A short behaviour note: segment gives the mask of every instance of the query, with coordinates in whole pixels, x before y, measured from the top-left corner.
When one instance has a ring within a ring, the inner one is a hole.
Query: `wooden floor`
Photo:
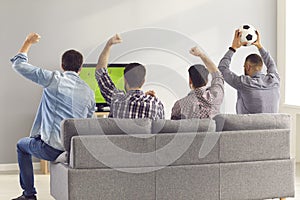
[[[22,191],[19,185],[19,181],[18,172],[0,172],[0,200],[9,200],[20,195]],[[38,172],[37,172],[35,176],[35,183],[38,194],[38,199],[41,200],[53,200],[55,199],[51,197],[49,188],[50,182],[49,174],[47,175],[42,174]],[[294,199],[300,200],[300,164],[298,164],[296,168],[296,189],[295,187],[296,193],[295,198],[287,198],[287,200],[296,200]]]

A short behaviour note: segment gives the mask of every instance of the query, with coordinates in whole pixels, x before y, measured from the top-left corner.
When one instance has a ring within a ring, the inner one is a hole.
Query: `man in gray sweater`
[[[236,30],[232,45],[221,60],[219,64],[219,69],[222,73],[225,80],[228,84],[237,90],[237,95],[236,110],[237,114],[269,113],[276,113],[278,112],[280,96],[280,79],[275,62],[267,51],[262,47],[260,39],[260,35],[257,31],[258,38],[257,41],[253,43],[257,48],[261,56],[255,54],[251,54],[247,56],[244,64],[244,69],[245,75],[238,76],[230,70],[231,59],[234,54],[243,44],[240,40],[240,34],[239,30]],[[263,64],[265,64],[267,68],[267,74],[262,73]]]

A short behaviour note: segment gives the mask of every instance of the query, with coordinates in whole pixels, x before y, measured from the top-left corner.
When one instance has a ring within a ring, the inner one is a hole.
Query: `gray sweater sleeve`
[[[263,61],[267,68],[267,73],[269,74],[273,74],[279,79],[280,79],[276,64],[275,63],[269,52],[267,52],[264,48],[260,48],[262,49],[259,49],[260,54],[263,60]]]
[[[241,77],[237,75],[233,72],[230,69],[231,59],[234,53],[232,50],[228,50],[224,56],[221,60],[219,64],[218,68],[221,72],[223,76],[225,81],[231,86],[236,89],[242,88]]]

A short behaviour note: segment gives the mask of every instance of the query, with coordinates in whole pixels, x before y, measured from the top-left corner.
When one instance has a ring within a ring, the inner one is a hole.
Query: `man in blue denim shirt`
[[[50,161],[54,161],[64,150],[60,136],[60,125],[61,121],[67,118],[88,118],[92,117],[95,109],[94,93],[84,81],[80,79],[78,75],[82,67],[83,57],[80,53],[74,50],[70,50],[65,52],[62,57],[62,65],[63,73],[56,71],[48,71],[32,65],[28,63],[28,59],[27,54],[32,44],[37,43],[40,38],[39,34],[31,33],[27,37],[23,45],[16,56],[11,59],[13,68],[17,72],[24,77],[40,85],[44,88],[42,98],[31,130],[30,137],[23,138],[19,140],[17,146],[18,160],[20,172],[20,184],[23,190],[23,194],[14,200],[36,200],[36,191],[34,185],[34,176],[31,156]]]

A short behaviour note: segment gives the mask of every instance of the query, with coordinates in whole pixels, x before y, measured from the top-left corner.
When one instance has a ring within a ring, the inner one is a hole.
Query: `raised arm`
[[[19,51],[19,53],[25,53],[27,54],[31,46],[36,43],[39,42],[40,38],[41,38],[40,35],[39,35],[36,33],[30,33],[26,38],[22,46]]]
[[[201,59],[204,63],[210,73],[216,72],[219,71],[215,64],[213,62],[204,52],[204,51],[201,50],[197,47],[193,47],[190,51],[190,52],[192,55],[200,57]]]
[[[32,65],[28,63],[28,58],[27,54],[29,51],[31,46],[39,41],[41,37],[36,33],[30,33],[26,38],[24,42],[19,50],[18,54],[11,59],[13,69],[21,75],[26,78],[44,87],[47,87],[51,82],[54,73],[48,70],[42,69],[38,67]]]
[[[190,50],[190,53],[195,56],[199,56],[204,63],[207,68],[207,69],[211,74],[212,78],[211,85],[209,88],[209,89],[211,93],[214,97],[214,102],[217,104],[221,104],[223,100],[224,92],[224,81],[223,77],[221,73],[218,69],[214,63],[203,51],[196,47],[195,47]]]
[[[261,37],[259,32],[257,31],[256,30],[257,37],[257,41],[252,44],[255,45],[259,51],[261,55],[265,65],[266,65],[267,69],[267,73],[274,73],[279,79],[279,75],[275,62],[271,56],[269,52],[266,51],[263,47],[261,43]]]
[[[240,88],[241,86],[241,77],[237,75],[233,72],[230,69],[231,59],[234,53],[242,46],[246,44],[246,42],[242,43],[240,40],[241,35],[240,34],[239,30],[235,30],[234,37],[232,44],[229,48],[229,49],[221,60],[220,60],[218,68],[222,73],[225,80],[229,85],[236,89]]]
[[[115,44],[121,43],[122,41],[122,40],[118,34],[116,34],[116,35],[109,39],[106,44],[101,54],[100,54],[96,68],[96,70],[97,70],[101,68],[107,68],[109,56],[110,56],[110,51],[111,47]]]
[[[99,57],[98,62],[96,68],[95,76],[99,86],[101,93],[105,99],[108,104],[110,105],[112,97],[117,93],[120,92],[115,86],[108,74],[107,70],[108,60],[110,55],[110,51],[111,47],[115,44],[121,43],[123,41],[117,33],[116,35],[109,39]]]
[[[241,42],[241,34],[239,30],[237,30],[239,29],[235,30],[234,38],[232,42],[232,44],[230,48],[232,50],[235,52],[242,46],[248,45],[247,44],[247,42]]]

